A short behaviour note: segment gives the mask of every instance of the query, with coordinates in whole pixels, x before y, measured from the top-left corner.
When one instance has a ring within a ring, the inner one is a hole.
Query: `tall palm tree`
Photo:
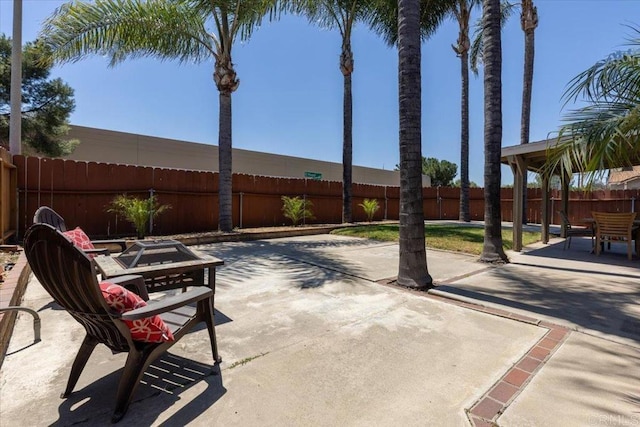
[[[524,33],[525,38],[524,47],[524,63],[523,86],[521,117],[521,144],[525,144],[529,143],[529,138],[530,118],[534,64],[535,44],[535,30],[538,24],[537,8],[533,5],[533,0],[522,0],[521,7],[521,27]],[[526,184],[526,175],[525,177],[525,186]]]
[[[461,157],[460,192],[459,220],[469,222],[470,220],[469,195],[469,62],[469,51],[470,47],[469,30],[469,22],[472,9],[480,3],[480,0],[458,0],[455,5],[452,12],[456,19],[459,25],[459,33],[456,45],[451,45],[454,51],[461,61]]]
[[[640,27],[629,27],[633,34],[628,41],[629,50],[618,51],[599,61],[572,79],[564,95],[565,103],[580,99],[586,101],[586,106],[569,112],[565,117],[566,124],[561,127],[557,146],[549,151],[546,166],[547,173],[558,173],[570,176],[574,170],[586,172],[587,183],[591,184],[610,168],[640,164]]]
[[[427,269],[424,229],[424,218],[422,192],[421,114],[421,67],[420,0],[398,0],[399,114],[400,178],[401,180],[400,201],[399,251],[400,255],[398,276],[397,280],[400,285],[419,288],[432,286],[432,278]]]
[[[533,5],[533,0],[522,0],[521,7],[521,27],[524,33],[525,38],[524,45],[524,60],[523,89],[521,113],[521,134],[520,144],[529,144],[532,90],[534,65],[535,41],[535,30],[538,24],[537,8]],[[527,210],[527,193],[528,183],[526,172],[523,177],[523,195],[522,224],[528,223]]]
[[[219,230],[227,232],[232,230],[232,115],[231,95],[240,85],[232,61],[232,48],[237,38],[248,39],[266,14],[276,12],[276,0],[97,0],[93,3],[69,2],[60,7],[45,21],[41,35],[52,49],[54,60],[60,63],[73,62],[94,54],[110,57],[110,66],[114,66],[128,58],[153,57],[163,60],[177,60],[181,63],[189,62],[200,63],[211,59],[215,60],[213,78],[219,93]],[[207,22],[213,22],[214,32],[207,29]]]
[[[502,84],[501,79],[502,61],[500,9],[500,0],[483,0],[483,38],[484,48],[483,52],[484,66],[484,145],[485,157],[484,180],[484,201],[485,205],[484,220],[484,243],[480,260],[484,262],[509,262],[503,250],[501,227],[500,191],[501,177],[501,167],[500,163],[502,136]]]
[[[516,7],[520,6],[520,12],[521,27],[525,35],[524,48],[523,95],[522,96],[520,144],[529,144],[532,90],[534,65],[535,47],[535,30],[538,24],[538,20],[537,9],[534,5],[533,0],[522,0],[520,4],[504,1],[501,5],[501,21],[503,26],[514,11]],[[472,69],[477,75],[477,68],[478,64],[481,60],[482,50],[482,27],[479,27],[474,36],[474,41],[471,55]],[[526,206],[527,204],[527,173],[523,178],[523,215],[522,222],[526,223],[528,219]]]
[[[354,69],[354,60],[351,45],[351,36],[354,24],[359,21],[368,21],[374,10],[374,0],[300,0],[290,2],[294,12],[306,15],[310,22],[315,23],[323,27],[332,29],[337,28],[340,33],[342,41],[339,67],[344,79],[343,100],[343,200],[342,221],[348,223],[352,222],[352,122],[352,76]]]
[[[371,17],[369,26],[391,45],[397,44],[399,59],[399,94],[400,202],[399,261],[398,284],[419,289],[432,286],[432,278],[428,271],[425,245],[422,188],[421,100],[421,41],[429,37],[437,28],[450,11],[452,6],[457,0],[377,0],[375,13]]]

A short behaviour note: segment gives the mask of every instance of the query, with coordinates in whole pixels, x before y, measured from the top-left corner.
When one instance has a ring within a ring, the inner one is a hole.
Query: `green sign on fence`
[[[304,173],[304,177],[307,178],[313,179],[314,180],[321,180],[322,178],[322,173],[306,171]]]

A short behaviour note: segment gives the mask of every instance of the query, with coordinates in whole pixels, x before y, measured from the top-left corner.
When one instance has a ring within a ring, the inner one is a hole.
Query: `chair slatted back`
[[[571,224],[565,211],[561,210],[557,211],[560,215],[562,222],[562,226],[563,224],[566,229],[571,229]]]
[[[52,208],[45,206],[41,206],[43,207],[38,208],[34,214],[33,221],[34,224],[42,223],[51,225],[58,230],[62,232],[68,231],[64,219],[56,212]]]
[[[85,327],[87,333],[106,345],[115,352],[128,351],[129,347],[127,339],[123,334],[123,330],[128,332],[126,327],[116,325],[114,320],[118,315],[110,311],[102,296],[97,279],[95,266],[93,262],[84,252],[80,250],[55,228],[47,224],[35,224],[27,230],[24,241],[25,254],[32,270],[37,279],[58,304],[66,310],[80,323]]]
[[[591,212],[596,222],[596,227],[598,235],[619,238],[631,239],[632,227],[636,216],[636,212],[622,213]]]

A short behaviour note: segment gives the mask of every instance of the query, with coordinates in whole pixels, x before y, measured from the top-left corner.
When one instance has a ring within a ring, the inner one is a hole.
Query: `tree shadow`
[[[514,258],[511,264],[489,270],[484,274],[492,276],[488,281],[487,276],[473,276],[456,282],[438,286],[438,290],[553,318],[566,320],[581,327],[629,339],[640,342],[640,278],[640,262],[636,259],[629,261],[626,257],[626,252],[608,251],[600,257],[590,253],[590,238],[576,246],[568,250],[562,250],[563,243],[551,245],[524,253]]]
[[[165,353],[150,365],[135,393],[131,405],[119,425],[124,426],[150,425],[181,399],[181,395],[197,384],[205,384],[204,390],[194,397],[190,397],[187,403],[163,421],[163,425],[186,425],[194,420],[208,408],[215,404],[226,392],[219,365],[207,365],[170,353]],[[58,410],[59,417],[51,426],[65,426],[78,424],[109,425],[114,408],[117,386],[123,369],[119,369],[74,392],[60,404]]]
[[[338,249],[342,251],[356,250],[390,244],[360,238],[342,237],[335,239],[314,241],[304,237],[298,240],[290,238],[227,243],[200,246],[199,251],[223,259],[225,264],[217,270],[218,277],[233,279],[233,281],[248,281],[259,275],[271,272],[277,268],[286,279],[287,283],[298,289],[309,289],[321,287],[327,283],[338,280],[345,281],[345,276],[367,280],[366,267],[361,264],[337,257],[327,250]],[[223,288],[224,284],[218,281],[216,286]]]
[[[608,266],[629,267],[638,271],[640,264],[639,256],[635,253],[631,261],[627,257],[627,246],[625,242],[614,242],[609,246],[604,247],[599,255],[595,255],[593,251],[592,240],[590,237],[573,237],[571,240],[571,247],[564,249],[564,240],[557,243],[546,245],[543,247],[523,252],[525,256],[531,256],[550,259],[556,259],[566,261],[585,262],[591,264],[599,264]],[[592,270],[597,271],[597,269]]]

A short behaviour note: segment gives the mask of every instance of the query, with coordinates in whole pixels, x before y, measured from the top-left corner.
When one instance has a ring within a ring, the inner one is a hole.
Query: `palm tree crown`
[[[219,228],[223,231],[232,231],[231,178],[232,174],[231,155],[231,95],[238,87],[239,83],[232,62],[232,47],[237,38],[248,39],[266,14],[276,14],[277,0],[145,0],[97,0],[93,3],[69,2],[58,8],[54,14],[45,21],[42,31],[42,36],[52,51],[53,59],[60,63],[74,62],[90,55],[101,55],[109,58],[109,65],[113,66],[127,59],[146,57],[196,63],[214,59],[215,67],[213,78],[220,94],[219,141]],[[213,30],[207,29],[211,22]]]

